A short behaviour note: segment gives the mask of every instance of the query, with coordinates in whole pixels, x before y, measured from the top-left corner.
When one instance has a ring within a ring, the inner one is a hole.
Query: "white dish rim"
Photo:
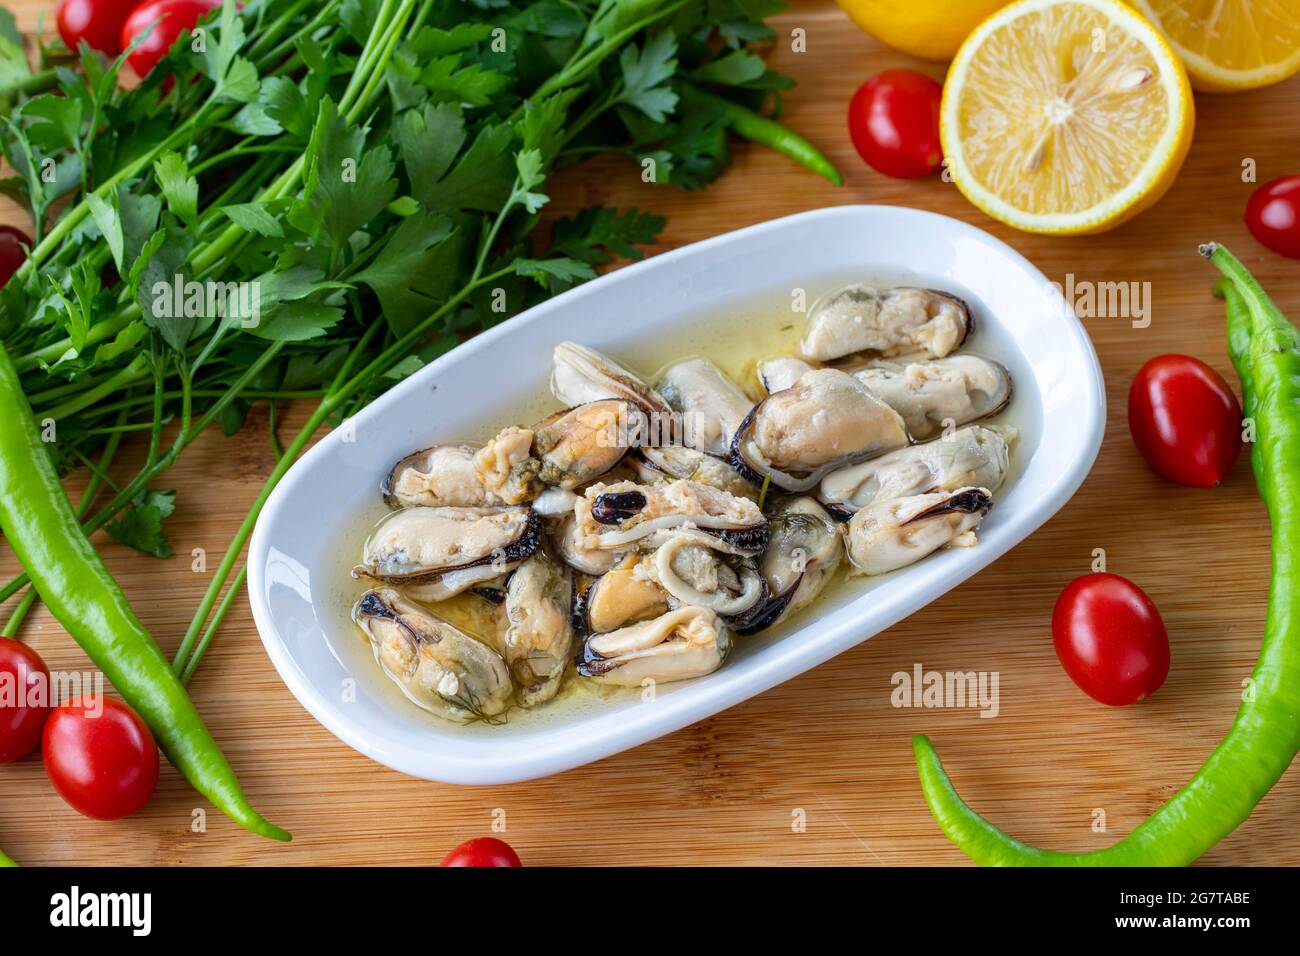
[[[1011,519],[1016,531],[966,550],[959,575],[946,588],[898,587],[876,591],[871,619],[886,619],[884,624],[866,623],[855,629],[848,622],[806,641],[783,638],[762,651],[764,662],[745,682],[719,683],[712,694],[664,694],[651,706],[621,712],[621,724],[594,739],[558,747],[519,746],[511,754],[484,759],[437,752],[394,752],[374,742],[345,710],[310,683],[281,638],[267,598],[266,568],[271,540],[283,504],[343,438],[339,428],[324,436],[293,465],[270,495],[255,526],[248,550],[248,592],[256,625],[271,662],[293,695],[320,723],[355,750],[403,773],[440,782],[472,785],[510,783],[550,775],[629,749],[719,712],[787,680],[864,641],[932,601],[993,562],[1040,527],[1069,500],[1088,474],[1099,450],[1106,420],[1105,388],[1099,363],[1089,336],[1062,298],[1063,324],[1071,338],[1069,345],[1088,361],[1082,373],[1089,401],[1077,409],[1078,455],[1060,475],[1050,495],[1042,495]],[[575,308],[640,271],[669,270],[694,257],[800,225],[819,217],[857,216],[914,219],[914,225],[954,230],[987,245],[1048,287],[1046,277],[1012,247],[972,225],[936,213],[899,206],[847,205],[812,210],[745,227],[653,256],[603,275],[476,335],[384,393],[355,416],[357,420],[382,414],[454,363],[462,362],[559,310]],[[792,638],[820,619],[809,617]]]

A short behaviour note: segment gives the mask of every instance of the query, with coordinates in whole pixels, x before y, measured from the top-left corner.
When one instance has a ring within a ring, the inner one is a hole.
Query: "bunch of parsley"
[[[277,453],[280,462],[230,545],[177,656],[176,669],[188,678],[236,591],[242,571],[212,615],[264,499],[310,438],[470,334],[594,276],[597,267],[656,239],[663,220],[635,209],[590,208],[538,230],[548,176],[557,167],[597,153],[625,153],[631,174],[691,189],[709,183],[727,164],[726,118],[706,105],[683,108],[683,96],[702,86],[750,106],[790,85],[750,49],[773,36],[763,19],[783,7],[780,0],[254,0],[239,10],[230,1],[178,42],[148,78],[128,91],[117,80],[126,55],[111,63],[84,47],[73,59],[42,49],[32,73],[8,13],[0,18],[0,146],[14,173],[0,188],[30,211],[34,244],[28,261],[0,294],[0,336],[22,374],[24,388],[62,466],[86,465],[97,488],[122,435],[141,431],[150,441],[142,469],[93,512],[83,508],[87,533],[105,526],[116,539],[162,557],[171,551],[161,524],[173,507],[172,494],[150,486],[205,427],[238,431],[252,402],[271,402],[273,442],[276,402],[306,397],[319,401],[304,428]],[[261,305],[256,321],[219,310],[172,308],[170,288],[190,283],[255,284]],[[0,602],[26,585],[21,576],[0,589]]]

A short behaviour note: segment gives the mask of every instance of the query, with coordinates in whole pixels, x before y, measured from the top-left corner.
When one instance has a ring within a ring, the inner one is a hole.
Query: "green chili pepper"
[[[149,725],[169,759],[197,789],[233,819],[255,833],[286,841],[291,835],[266,821],[248,804],[231,769],[156,643],[138,620],[121,591],[82,530],[46,448],[10,357],[0,342],[0,491],[0,527],[45,604],[125,699]]]
[[[0,867],[16,867],[19,865],[1,851],[0,850]]]
[[[773,120],[728,99],[714,95],[694,87],[686,87],[688,97],[710,104],[719,110],[726,119],[730,129],[743,138],[767,147],[798,162],[838,187],[844,183],[841,174],[831,161],[815,146],[803,137]]]
[[[1224,274],[1214,291],[1226,299],[1229,353],[1242,381],[1246,416],[1254,421],[1255,435],[1251,456],[1257,487],[1267,506],[1272,526],[1272,567],[1265,635],[1251,680],[1230,731],[1186,786],[1125,838],[1107,849],[1079,854],[1046,851],[1012,839],[971,810],[956,793],[929,740],[920,734],[913,741],[923,791],[938,823],[951,840],[977,863],[1000,865],[1184,865],[1192,862],[1244,821],[1300,751],[1300,469],[1300,331],[1283,316],[1249,272],[1224,247],[1210,243],[1200,249]]]

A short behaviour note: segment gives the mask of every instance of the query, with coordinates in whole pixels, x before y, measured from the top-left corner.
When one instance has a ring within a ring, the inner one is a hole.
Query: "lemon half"
[[[1220,92],[1250,89],[1278,82],[1300,71],[1300,0],[1128,0],[1159,28],[1182,59],[1197,89]]]
[[[965,41],[952,64],[945,85],[940,118],[942,143],[950,176],[966,197],[991,216],[1025,231],[1055,234],[1094,233],[1110,229],[1153,204],[1171,186],[1190,146],[1195,112],[1186,70],[1161,35],[1133,9],[1116,0],[1019,0],[987,18]]]

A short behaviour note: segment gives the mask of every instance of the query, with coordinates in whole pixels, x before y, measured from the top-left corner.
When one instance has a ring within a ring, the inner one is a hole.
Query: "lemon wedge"
[[[1190,145],[1195,118],[1187,72],[1164,38],[1132,8],[1116,0],[1018,0],[982,22],[964,42],[950,68],[942,99],[940,128],[948,174],[965,196],[989,215],[1025,231],[1054,234],[1101,233],[1151,206],[1172,184]]]
[[[1224,92],[1250,89],[1278,82],[1300,71],[1300,0],[1130,0],[1165,36],[1182,59],[1196,88],[1204,91]]]

